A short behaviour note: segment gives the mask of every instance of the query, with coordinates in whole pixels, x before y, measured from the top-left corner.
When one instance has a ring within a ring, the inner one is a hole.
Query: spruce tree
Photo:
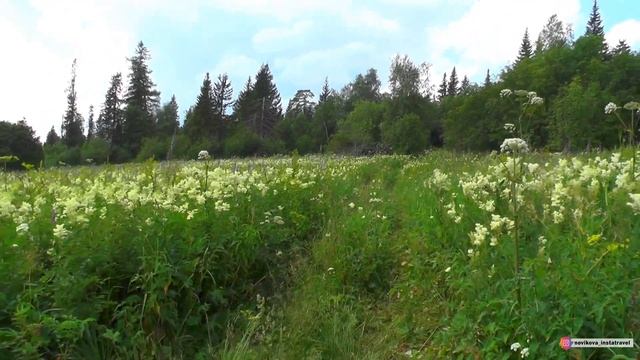
[[[142,42],[139,42],[133,57],[129,58],[130,66],[129,83],[125,100],[126,103],[124,125],[124,135],[128,148],[135,154],[139,149],[143,138],[154,135],[155,123],[155,116],[159,103],[159,97],[160,93],[155,89],[155,85],[151,79],[151,72],[147,63],[150,59],[149,52]]]
[[[533,54],[532,46],[530,40],[528,30],[528,28],[527,28],[523,37],[520,48],[518,56],[516,63],[518,63],[526,59],[530,59]]]
[[[72,66],[72,76],[69,88],[67,90],[67,109],[64,116],[62,126],[63,133],[62,136],[62,141],[69,147],[74,147],[79,146],[84,142],[83,127],[83,121],[82,117],[78,111],[77,104],[77,95],[75,86],[76,80],[76,60],[74,59]]]
[[[225,72],[224,74],[219,75],[213,87],[213,102],[216,119],[216,135],[219,141],[223,139],[227,120],[227,110],[232,104],[233,90],[228,76]]]
[[[240,122],[247,124],[251,122],[254,115],[255,103],[253,96],[253,85],[251,77],[249,77],[244,87],[240,92],[236,100],[233,105],[233,109],[234,113],[233,116],[235,121]]]
[[[619,40],[618,44],[616,46],[612,51],[612,54],[615,56],[624,54],[628,55],[631,54],[631,49],[627,42],[624,40]]]
[[[468,95],[471,89],[471,84],[467,76],[465,75],[461,83],[458,93],[462,95]]]
[[[328,77],[325,77],[321,92],[319,96],[319,104],[323,103],[328,99],[332,92],[329,86],[328,79]]]
[[[585,36],[586,35],[598,36],[604,38],[605,34],[599,9],[597,2],[597,0],[594,0],[591,14],[587,24]]]
[[[489,69],[487,69],[486,76],[484,82],[484,86],[485,88],[490,86],[491,84],[491,80],[490,73]]]
[[[94,107],[92,104],[89,109],[88,127],[87,132],[87,140],[91,140],[94,137],[95,133],[94,113]]]
[[[174,94],[171,99],[168,103],[164,104],[158,113],[158,133],[168,136],[172,136],[176,132],[179,127],[178,105]]]
[[[440,100],[447,96],[447,88],[448,90],[447,81],[447,76],[446,71],[443,76],[443,79],[438,91],[439,99]]]
[[[449,80],[447,91],[447,95],[450,96],[456,96],[458,91],[458,80],[455,66],[451,73]]]
[[[254,123],[251,127],[257,135],[263,138],[271,136],[274,128],[281,116],[282,112],[280,95],[273,81],[273,77],[267,64],[264,64],[256,75],[252,93],[254,101],[257,106],[257,112]]]
[[[214,108],[213,91],[209,73],[206,73],[205,77],[201,86],[200,94],[198,95],[197,100],[190,117],[185,120],[185,130],[192,140],[205,139],[214,139],[216,132],[216,116]]]
[[[109,88],[106,93],[104,102],[97,121],[96,128],[96,132],[97,136],[105,140],[111,144],[119,146],[123,144],[123,129],[124,113],[122,107],[123,102],[122,95],[122,77],[121,73],[117,73],[111,77]]]
[[[60,138],[56,132],[54,126],[52,126],[50,131],[48,133],[46,139],[45,145],[53,145],[58,143],[59,141],[60,143]]]

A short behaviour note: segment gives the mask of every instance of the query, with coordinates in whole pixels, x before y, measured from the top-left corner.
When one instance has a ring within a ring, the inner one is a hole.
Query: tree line
[[[381,93],[381,82],[376,69],[370,69],[339,90],[331,89],[327,78],[317,96],[309,89],[298,90],[284,110],[268,64],[262,65],[255,75],[245,82],[234,101],[232,85],[226,73],[213,78],[207,72],[194,105],[186,110],[183,124],[179,120],[179,108],[174,95],[162,106],[148,64],[150,52],[141,41],[131,58],[126,87],[121,73],[113,74],[101,107],[96,114],[91,106],[87,122],[78,111],[77,102],[75,60],[72,66],[71,78],[67,92],[67,108],[58,134],[54,125],[42,147],[24,120],[18,124],[0,123],[0,138],[17,139],[1,143],[0,154],[13,154],[35,164],[44,158],[46,165],[117,162],[150,159],[193,159],[201,149],[219,157],[267,155],[295,152],[302,154],[331,152],[354,154],[392,153],[415,154],[436,146],[465,151],[495,151],[508,134],[503,125],[515,121],[519,107],[498,95],[504,88],[533,90],[546,101],[525,119],[524,133],[533,148],[554,151],[578,151],[619,146],[622,135],[616,119],[605,115],[603,109],[608,102],[623,103],[640,100],[640,53],[632,51],[627,43],[607,44],[597,2],[595,2],[584,34],[575,40],[572,27],[561,22],[556,15],[551,16],[533,43],[527,28],[515,60],[493,79],[488,69],[483,84],[473,83],[464,75],[461,81],[455,67],[443,76],[439,86],[432,86],[428,63],[416,64],[407,56],[396,56],[390,65],[389,92]],[[14,130],[19,136],[9,135]]]

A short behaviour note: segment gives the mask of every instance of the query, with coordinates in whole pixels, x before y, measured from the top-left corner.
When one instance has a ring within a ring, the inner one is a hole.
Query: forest
[[[147,160],[194,159],[199,151],[204,150],[219,158],[288,154],[331,153],[362,155],[383,153],[418,154],[430,149],[442,147],[465,152],[488,152],[497,149],[508,132],[502,124],[515,122],[519,115],[511,102],[498,96],[503,89],[527,89],[544,99],[544,103],[521,115],[528,119],[521,135],[534,149],[555,152],[579,152],[613,148],[627,142],[625,122],[613,114],[605,114],[604,109],[608,103],[623,105],[640,99],[640,55],[623,40],[616,44],[607,44],[598,6],[595,2],[584,34],[575,39],[572,27],[553,14],[534,41],[526,28],[519,50],[514,49],[514,61],[497,74],[487,73],[483,84],[473,83],[454,68],[436,79],[427,62],[418,64],[407,56],[396,55],[389,66],[389,92],[381,92],[381,79],[376,69],[370,68],[337,91],[326,78],[322,89],[299,89],[285,108],[268,64],[262,65],[255,75],[242,84],[236,96],[226,73],[213,77],[207,72],[194,105],[183,106],[184,121],[180,121],[180,108],[174,96],[163,103],[152,79],[149,50],[141,41],[129,59],[130,74],[113,74],[100,108],[90,107],[86,121],[77,106],[76,63],[74,59],[67,95],[67,105],[62,124],[53,124],[42,145],[25,119],[14,124],[5,121],[0,123],[0,155],[18,157],[8,167],[21,168],[21,163],[50,166],[96,163],[116,163]],[[632,122],[638,117],[632,113]]]

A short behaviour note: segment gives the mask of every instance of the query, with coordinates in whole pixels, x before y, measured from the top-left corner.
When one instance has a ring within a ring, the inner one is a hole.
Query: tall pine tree
[[[280,119],[282,115],[281,101],[279,93],[273,80],[273,77],[267,64],[264,64],[256,75],[252,93],[254,102],[257,106],[257,112],[254,117],[254,122],[249,126],[256,134],[262,138],[270,137],[276,124]]]
[[[63,130],[62,139],[63,143],[69,147],[75,147],[81,145],[84,140],[83,120],[82,117],[78,111],[77,102],[77,94],[75,86],[76,82],[76,68],[77,64],[75,58],[72,65],[72,76],[69,88],[67,90],[67,109],[64,116],[62,126],[62,132]]]
[[[194,106],[189,118],[185,119],[185,130],[192,140],[209,139],[214,139],[216,132],[216,114],[214,108],[213,91],[209,73],[206,73],[202,83],[200,93]]]
[[[332,92],[329,86],[328,79],[326,76],[319,97],[319,104],[321,104],[328,100],[328,99]]]
[[[111,144],[119,146],[123,144],[123,129],[124,113],[122,107],[124,101],[122,98],[122,77],[121,73],[117,73],[111,77],[109,88],[106,93],[104,102],[97,121],[96,130],[97,136],[105,140]]]
[[[521,44],[516,63],[518,63],[524,60],[529,59],[533,55],[533,51],[529,36],[528,29],[528,27],[525,31]]]
[[[441,84],[440,85],[438,90],[439,100],[441,100],[448,95],[447,90],[448,90],[447,81],[447,76],[446,71],[443,76],[443,79]]]
[[[89,109],[88,127],[87,132],[87,140],[91,140],[94,137],[95,133],[94,111],[94,107],[92,104]]]
[[[233,90],[228,76],[226,73],[219,75],[213,86],[213,101],[214,111],[216,118],[216,138],[221,141],[224,137],[228,117],[227,114],[227,110],[232,104]]]
[[[597,2],[597,0],[594,0],[591,14],[587,24],[586,31],[585,35],[589,35],[598,36],[604,38],[605,34],[599,9]]]
[[[491,80],[490,73],[489,69],[487,69],[486,76],[484,82],[484,86],[485,88],[490,86],[491,84]]]
[[[471,89],[471,84],[467,76],[465,75],[460,85],[459,91],[458,93],[462,95],[467,95],[470,93]]]
[[[174,94],[170,101],[162,106],[157,115],[158,119],[157,128],[159,134],[167,136],[172,136],[176,132],[179,127],[178,110],[178,105]]]
[[[456,71],[456,68],[454,67],[451,73],[449,80],[447,91],[447,95],[450,96],[456,96],[458,92],[458,79]]]
[[[150,59],[149,50],[144,46],[143,42],[139,42],[133,57],[129,58],[130,66],[129,83],[125,100],[126,104],[124,126],[124,135],[127,147],[134,155],[139,149],[143,138],[153,136],[156,123],[155,118],[155,114],[159,105],[159,97],[160,93],[155,89],[155,85],[151,79],[151,72],[147,63]]]
[[[59,141],[60,143],[60,138],[56,132],[54,126],[52,126],[50,131],[48,133],[46,139],[45,145],[53,145],[58,143]]]

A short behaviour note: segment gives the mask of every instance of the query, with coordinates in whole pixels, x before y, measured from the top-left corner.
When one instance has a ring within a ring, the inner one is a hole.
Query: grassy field
[[[0,359],[26,358],[71,359],[361,359],[448,358],[507,359],[532,358],[625,359],[638,357],[640,349],[560,349],[559,341],[562,336],[588,338],[640,338],[640,194],[640,183],[634,178],[629,154],[608,153],[574,157],[546,154],[531,154],[512,158],[496,154],[483,156],[435,152],[419,157],[381,156],[369,158],[308,157],[166,163],[60,169],[0,174]]]

